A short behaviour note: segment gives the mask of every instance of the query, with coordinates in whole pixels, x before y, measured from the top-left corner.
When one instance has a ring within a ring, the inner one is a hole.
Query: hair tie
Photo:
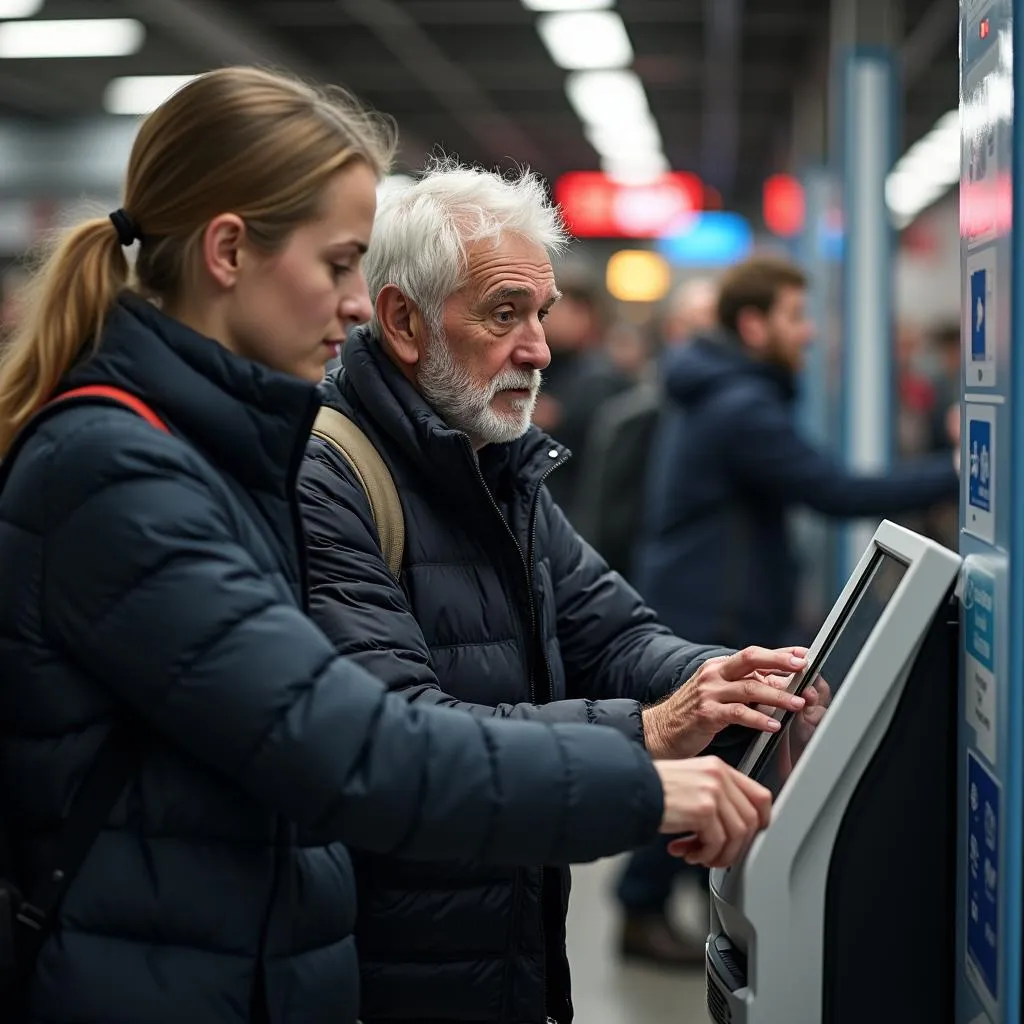
[[[129,247],[137,240],[141,240],[141,234],[135,221],[122,207],[109,214],[109,218],[116,230],[120,244],[124,247]]]

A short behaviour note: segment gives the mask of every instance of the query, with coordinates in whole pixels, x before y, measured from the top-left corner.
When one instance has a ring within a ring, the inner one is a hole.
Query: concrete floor
[[[572,971],[575,1019],[578,1024],[708,1024],[704,974],[699,970],[677,971],[622,964],[615,954],[617,911],[610,890],[621,861],[615,859],[575,868],[568,924],[568,948]],[[694,922],[684,902],[677,910],[680,919],[700,929],[702,922]]]

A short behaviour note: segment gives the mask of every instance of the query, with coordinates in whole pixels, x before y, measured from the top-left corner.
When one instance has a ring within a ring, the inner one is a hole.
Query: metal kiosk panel
[[[709,1011],[716,1024],[852,1024],[952,1020],[952,986],[943,984],[953,958],[957,627],[951,592],[962,561],[954,552],[895,524],[882,522],[811,647],[806,670],[791,683],[792,690],[826,681],[832,693],[823,717],[812,731],[796,716],[783,716],[783,729],[755,740],[740,766],[776,793],[772,822],[733,868],[711,872],[712,918],[707,950]]]

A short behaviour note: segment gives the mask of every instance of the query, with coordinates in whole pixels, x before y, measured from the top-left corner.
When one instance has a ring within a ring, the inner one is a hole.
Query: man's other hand
[[[770,822],[771,794],[767,789],[714,757],[702,757],[683,761],[656,761],[655,767],[661,777],[664,795],[664,809],[660,832],[681,837],[669,843],[669,852],[692,863],[712,867],[726,867],[736,861],[755,834]]]
[[[779,722],[770,712],[776,709],[800,711],[805,707],[805,699],[785,692],[791,675],[806,666],[806,648],[795,647],[772,650],[756,647],[750,647],[731,656],[710,659],[685,683],[664,701],[643,711],[645,744],[653,759],[690,757],[700,753],[718,733],[729,726],[738,725],[761,731],[778,732]]]

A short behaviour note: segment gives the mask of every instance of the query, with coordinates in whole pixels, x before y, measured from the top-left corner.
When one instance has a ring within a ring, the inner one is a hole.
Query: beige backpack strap
[[[403,510],[393,478],[380,454],[365,433],[350,419],[336,410],[323,406],[317,415],[312,434],[332,445],[346,460],[352,468],[367,496],[379,536],[381,549],[390,572],[397,579],[400,574],[404,553],[405,532]]]

